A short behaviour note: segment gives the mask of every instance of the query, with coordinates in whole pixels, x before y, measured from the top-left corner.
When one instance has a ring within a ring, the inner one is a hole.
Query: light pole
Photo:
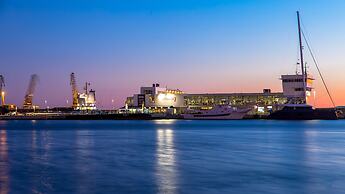
[[[46,109],[46,112],[48,112],[47,100],[44,100],[45,105]]]

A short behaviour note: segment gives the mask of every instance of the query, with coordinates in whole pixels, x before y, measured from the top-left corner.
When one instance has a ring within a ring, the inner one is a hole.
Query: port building
[[[257,115],[266,115],[279,108],[279,106],[286,103],[287,99],[282,92],[273,92],[269,89],[265,89],[261,92],[255,93],[204,93],[198,94],[186,93],[178,89],[171,89],[164,87],[162,87],[158,84],[152,84],[152,86],[141,87],[139,93],[127,98],[125,103],[126,105],[122,111],[137,112],[146,111],[149,113],[167,113],[176,114],[182,113],[188,109],[210,109],[216,105],[224,105],[228,104],[235,107],[250,108],[253,110],[248,114]]]

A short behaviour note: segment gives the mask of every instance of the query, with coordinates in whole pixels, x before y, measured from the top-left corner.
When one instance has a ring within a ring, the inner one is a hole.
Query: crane
[[[79,96],[76,82],[75,74],[72,72],[70,75],[70,83],[72,90],[73,103],[72,107],[75,108],[78,106],[78,94]]]
[[[25,109],[32,109],[34,108],[33,103],[33,98],[35,90],[38,80],[38,75],[34,74],[32,74],[30,80],[29,85],[27,90],[26,93],[24,100],[23,107]]]
[[[2,75],[0,75],[0,89],[1,101],[1,105],[4,106],[5,104],[5,93],[4,89],[5,85],[4,76]]]

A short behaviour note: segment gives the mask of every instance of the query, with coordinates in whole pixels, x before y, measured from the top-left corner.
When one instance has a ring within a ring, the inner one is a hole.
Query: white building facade
[[[158,84],[154,84],[150,87],[142,87],[140,88],[140,92],[139,94],[135,94],[131,97],[127,98],[126,105],[132,107],[154,109],[158,111],[164,110],[168,108],[177,108],[185,107],[184,102],[183,92],[177,89],[169,89],[164,87],[160,87],[160,85]]]
[[[185,93],[178,89],[170,89],[162,87],[158,84],[154,84],[150,87],[140,87],[140,93],[127,98],[125,108],[130,112],[143,112],[160,113],[164,112],[177,113],[182,113],[188,109],[210,109],[217,105],[226,105],[226,104],[242,108],[252,108],[253,110],[252,114],[267,114],[275,109],[276,106],[286,103],[287,101],[282,92],[272,93],[270,89],[264,89],[262,93],[217,93],[191,94]]]

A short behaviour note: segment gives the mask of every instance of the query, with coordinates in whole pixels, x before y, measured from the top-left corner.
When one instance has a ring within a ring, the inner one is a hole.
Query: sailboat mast
[[[300,57],[301,67],[302,75],[305,75],[304,63],[303,52],[302,37],[301,28],[300,19],[300,15],[298,10],[297,12],[298,27],[299,43]]]
[[[298,28],[299,44],[300,56],[301,70],[302,74],[303,82],[304,95],[303,95],[305,103],[307,103],[306,100],[306,76],[307,78],[306,73],[307,73],[305,68],[304,65],[303,51],[302,36],[301,28],[300,17],[299,11],[297,11]]]

